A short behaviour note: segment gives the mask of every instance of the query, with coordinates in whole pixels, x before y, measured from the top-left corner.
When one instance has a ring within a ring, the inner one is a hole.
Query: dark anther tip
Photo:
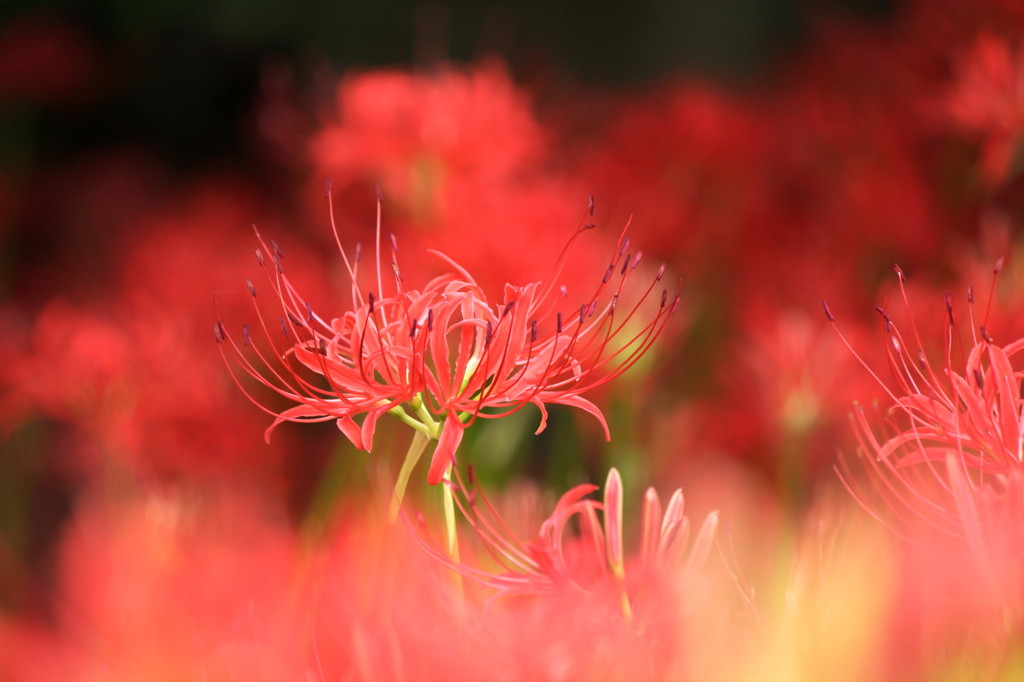
[[[588,211],[591,216],[595,215],[594,214],[595,208],[595,199],[592,194],[588,199]]]
[[[823,300],[821,303],[826,317],[829,322],[835,322],[835,318],[832,313],[826,301]]]
[[[256,297],[256,291],[251,279],[247,278],[246,281],[247,287],[249,291],[253,297]]]
[[[875,304],[874,308],[885,321],[885,329],[888,334],[891,330],[892,326],[892,321],[890,317],[886,311],[881,307]]]
[[[325,184],[325,190],[324,194],[325,198],[330,198],[331,194],[332,186],[332,180],[331,176],[327,176]]]

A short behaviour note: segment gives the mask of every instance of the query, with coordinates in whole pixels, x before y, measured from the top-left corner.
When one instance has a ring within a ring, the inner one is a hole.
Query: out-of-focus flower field
[[[159,81],[202,72],[211,47],[154,60],[128,18],[116,46],[75,13],[26,7],[0,22],[0,680],[1024,680],[1024,6],[1016,0],[932,0],[895,3],[883,18],[822,8],[804,26],[804,38],[749,78],[716,78],[673,67],[630,85],[597,82],[559,67],[556,54],[511,60],[485,46],[469,61],[440,58],[423,46],[412,65],[339,68],[313,50],[296,60],[264,54],[244,97],[218,97],[229,55],[209,75],[210,101],[230,101],[237,111],[176,110]],[[135,120],[163,121],[161,142]],[[440,15],[424,11],[413,27],[434,26]]]

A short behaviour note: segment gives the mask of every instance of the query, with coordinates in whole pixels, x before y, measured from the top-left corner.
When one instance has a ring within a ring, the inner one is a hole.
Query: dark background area
[[[9,169],[109,144],[142,143],[184,170],[212,159],[247,160],[244,120],[260,97],[260,77],[268,65],[285,65],[306,92],[314,91],[317,80],[352,68],[390,65],[424,67],[440,60],[471,61],[487,55],[500,54],[519,80],[567,81],[588,86],[620,88],[642,86],[666,75],[684,73],[740,85],[762,78],[805,38],[814,19],[832,13],[882,23],[894,8],[887,0],[747,0],[666,2],[662,0],[602,3],[533,1],[509,3],[387,1],[368,3],[314,1],[294,3],[236,0],[153,1],[95,0],[87,2],[6,2],[0,12],[8,71],[18,71],[19,50],[10,46],[40,27],[58,26],[81,50],[83,86],[53,97],[21,96],[7,87],[7,101],[0,104],[0,159]]]

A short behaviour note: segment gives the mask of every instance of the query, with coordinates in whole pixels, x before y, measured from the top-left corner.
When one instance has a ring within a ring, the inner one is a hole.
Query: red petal
[[[301,422],[318,422],[327,421],[334,418],[334,415],[326,414],[324,409],[315,405],[300,404],[295,407],[286,410],[280,413],[272,424],[265,430],[265,440],[269,443],[271,433],[277,426],[286,421]],[[309,417],[309,419],[303,419],[303,417]]]
[[[355,447],[361,450],[368,450],[363,445],[360,426],[350,417],[344,416],[338,418],[336,423],[339,429],[352,443]]]
[[[465,426],[455,416],[449,416],[444,422],[431,462],[428,474],[428,484],[435,485],[440,483],[445,472],[449,466],[455,464],[455,452],[461,442]]]
[[[547,402],[566,405],[579,408],[593,415],[599,422],[603,428],[606,440],[611,440],[609,427],[600,409],[593,403],[579,396],[567,396],[547,399]]]

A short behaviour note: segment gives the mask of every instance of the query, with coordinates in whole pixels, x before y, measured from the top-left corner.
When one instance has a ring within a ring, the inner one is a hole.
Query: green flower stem
[[[397,519],[411,474],[430,441],[439,439],[443,420],[434,419],[421,395],[417,395],[406,404],[413,410],[415,417],[407,411],[405,405],[400,405],[388,410],[394,416],[414,429],[414,435],[402,465],[395,485],[389,510],[389,519],[392,524]],[[442,503],[445,522],[446,550],[449,557],[455,562],[459,562],[459,551],[452,477],[452,465],[445,472],[440,486],[442,490]],[[456,586],[459,594],[464,593],[461,577],[456,574]],[[455,417],[464,423],[472,416],[466,412]]]
[[[443,507],[445,520],[447,547],[448,554],[451,559],[457,562],[459,559],[459,551],[456,524],[454,498],[452,490],[451,473],[451,465],[444,474],[441,486],[443,493]]]
[[[460,559],[455,514],[454,496],[452,488],[451,476],[452,466],[445,471],[441,485],[443,493],[443,504],[447,541],[446,549],[450,559],[457,564]],[[456,607],[461,620],[465,621],[465,598],[463,581],[461,574],[456,571],[451,571],[457,596]]]
[[[434,439],[439,438],[441,427],[441,422],[435,420],[428,409],[424,401],[418,395],[411,403],[421,424],[427,428],[429,436]]]
[[[414,436],[402,465],[395,486],[389,510],[389,518],[392,523],[396,520],[412,472],[430,441],[439,439],[443,422],[434,418],[421,396],[417,395],[407,403],[414,411],[415,416],[409,414],[403,405],[390,409],[391,413],[414,429]],[[452,466],[445,471],[441,485],[446,537],[446,551],[453,561],[459,561],[459,554],[453,487],[451,476]],[[463,423],[470,415],[466,414],[457,416]]]
[[[412,416],[408,414],[403,405],[399,405],[390,409],[389,413],[408,425],[416,431],[422,433],[429,438],[437,437],[432,432],[431,427]]]
[[[431,439],[423,429],[415,429],[413,438],[402,465],[394,489],[389,511],[389,520],[393,524],[397,518],[410,476],[414,468]]]
[[[394,490],[389,509],[389,520],[394,524],[400,509],[411,473],[424,451],[429,441],[438,439],[441,431],[441,422],[434,419],[421,396],[416,394],[407,404],[415,412],[415,416],[409,414],[404,404],[393,407],[388,412],[414,429],[414,436],[402,465]]]

